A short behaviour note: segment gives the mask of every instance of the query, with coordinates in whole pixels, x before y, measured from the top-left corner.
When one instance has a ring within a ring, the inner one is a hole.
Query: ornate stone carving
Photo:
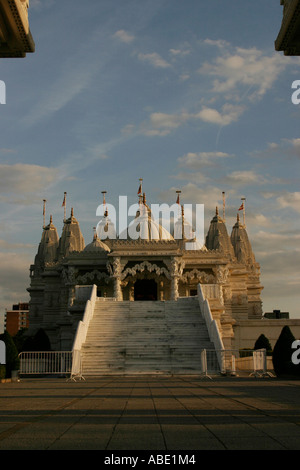
[[[171,279],[171,276],[168,270],[164,267],[160,267],[155,264],[151,263],[148,261],[142,261],[144,262],[135,265],[134,267],[130,268],[126,268],[121,275],[121,280],[125,279],[128,275],[135,276],[139,270],[139,272],[143,272],[146,270],[150,272],[150,273],[155,272],[159,277],[163,274],[169,279]]]
[[[103,280],[107,283],[109,282],[110,278],[110,277],[107,273],[103,272],[99,272],[101,271],[94,269],[96,270],[94,270],[83,275],[77,277],[77,282],[81,282],[86,283],[87,280],[89,279],[93,280],[95,278],[100,281]]]
[[[227,282],[229,274],[229,270],[227,266],[218,265],[217,267],[213,269],[214,273],[215,273],[216,281],[219,284],[224,284]]]
[[[195,279],[200,282],[204,284],[212,284],[216,281],[214,275],[206,273],[205,271],[200,271],[196,268],[191,271],[188,271],[183,274],[180,278],[180,279],[183,283],[187,283]]]
[[[62,278],[64,282],[65,285],[72,285],[76,283],[76,274],[78,273],[78,269],[72,266],[68,266],[68,269],[64,268],[63,267],[62,274]]]

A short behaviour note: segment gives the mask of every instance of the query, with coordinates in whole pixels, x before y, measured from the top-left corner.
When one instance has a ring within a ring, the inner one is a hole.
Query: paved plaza
[[[202,378],[198,376],[159,376],[108,376],[100,378],[88,378],[84,381],[68,381],[64,378],[25,378],[18,382],[0,383],[0,450],[97,450],[114,451],[146,450],[160,451],[217,450],[275,450],[300,449],[300,380],[279,380],[275,378],[225,377]]]

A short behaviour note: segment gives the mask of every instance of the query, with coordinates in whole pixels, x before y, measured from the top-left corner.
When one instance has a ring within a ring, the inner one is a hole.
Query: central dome
[[[150,209],[145,202],[141,202],[135,218],[128,226],[119,236],[120,239],[135,240],[139,239],[144,240],[150,241],[169,240],[174,240],[171,234],[161,225],[153,219]]]

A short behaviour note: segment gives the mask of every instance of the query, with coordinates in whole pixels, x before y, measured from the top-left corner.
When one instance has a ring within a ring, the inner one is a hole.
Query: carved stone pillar
[[[182,274],[184,265],[182,261],[175,258],[173,258],[171,264],[171,300],[177,300],[179,296],[178,285],[178,281],[180,277]]]
[[[177,300],[179,296],[178,287],[178,277],[175,273],[175,275],[173,275],[171,283],[171,300]]]
[[[114,282],[114,296],[118,302],[123,300],[123,298],[121,284],[121,275],[122,271],[120,258],[118,257],[117,259],[116,257],[112,263],[108,263],[107,267],[112,278],[113,278]]]
[[[120,276],[114,276],[114,298],[115,296],[116,300],[121,301],[123,300],[123,298],[121,286],[121,281]]]

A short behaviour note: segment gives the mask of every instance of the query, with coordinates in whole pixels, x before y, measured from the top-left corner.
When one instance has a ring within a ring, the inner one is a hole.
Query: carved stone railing
[[[95,304],[97,297],[97,286],[93,285],[91,293],[90,298],[86,303],[83,317],[81,321],[79,321],[72,349],[73,355],[71,378],[80,377],[82,372],[81,367],[81,347],[85,341],[89,325],[94,313]]]
[[[213,318],[210,307],[209,302],[203,290],[204,285],[198,284],[197,289],[200,308],[202,314],[204,318],[207,328],[210,340],[214,345],[217,355],[221,373],[225,373],[225,369],[224,354],[221,353],[225,348],[222,339],[217,323]]]

